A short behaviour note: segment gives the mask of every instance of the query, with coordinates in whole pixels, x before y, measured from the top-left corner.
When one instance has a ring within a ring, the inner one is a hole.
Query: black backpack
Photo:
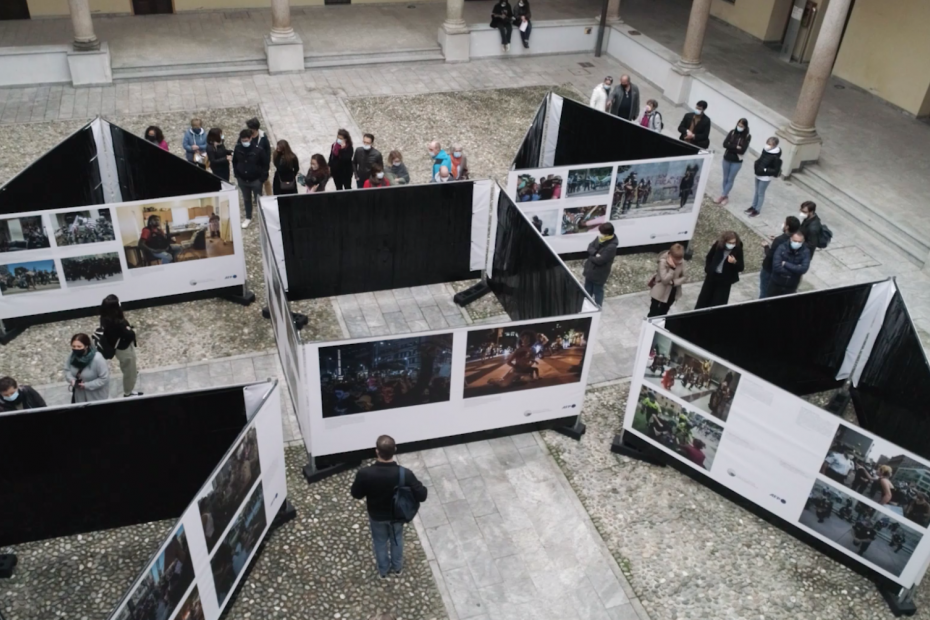
[[[818,236],[817,243],[817,249],[824,249],[828,247],[833,237],[833,233],[825,224],[821,224],[821,229]]]
[[[105,359],[109,360],[115,358],[116,349],[113,345],[112,347],[104,336],[104,328],[101,326],[96,329],[92,337],[95,347]],[[118,340],[117,345],[120,344]]]
[[[409,523],[414,519],[420,507],[420,503],[416,498],[411,487],[405,485],[405,467],[399,467],[399,482],[397,487],[395,487],[392,503],[393,503],[393,522]]]

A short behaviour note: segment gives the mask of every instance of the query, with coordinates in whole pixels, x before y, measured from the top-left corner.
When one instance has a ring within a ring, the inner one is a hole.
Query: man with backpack
[[[798,217],[801,221],[801,231],[804,235],[805,240],[805,244],[810,250],[811,259],[813,258],[816,250],[827,248],[832,238],[832,231],[823,224],[816,212],[816,204],[812,201],[806,201],[801,205]]]
[[[392,437],[383,434],[376,441],[376,463],[357,471],[350,493],[356,499],[366,499],[377,569],[382,580],[391,572],[399,575],[403,567],[403,526],[414,518],[420,503],[426,501],[427,489],[410,470],[399,466],[394,460],[397,445]]]

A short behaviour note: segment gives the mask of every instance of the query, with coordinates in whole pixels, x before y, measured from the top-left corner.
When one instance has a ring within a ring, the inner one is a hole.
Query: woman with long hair
[[[352,160],[354,153],[354,149],[352,139],[348,131],[340,128],[337,132],[337,140],[333,143],[329,157],[328,165],[337,190],[347,189],[351,189],[351,181],[354,174]]]
[[[155,144],[167,152],[169,149],[168,144],[165,139],[162,130],[157,126],[150,126],[146,129],[145,136],[146,140]]]
[[[723,173],[722,195],[714,202],[725,206],[728,202],[728,196],[735,182],[736,177],[743,163],[743,156],[747,151],[751,138],[747,119],[742,118],[737,121],[736,127],[728,133],[723,143],[725,151],[722,159]]]
[[[100,317],[100,325],[94,334],[94,341],[98,350],[106,357],[112,353],[119,363],[122,374],[123,392],[124,397],[136,396],[143,394],[134,390],[138,376],[136,358],[136,349],[137,345],[136,334],[123,313],[118,297],[114,295],[108,295],[101,304]]]
[[[224,140],[224,136],[221,128],[212,128],[208,133],[206,150],[207,156],[212,173],[228,182],[230,181],[230,161],[232,157],[232,152],[225,148]]]
[[[307,193],[317,193],[324,192],[330,178],[331,172],[323,155],[318,153],[312,155],[311,160],[310,167],[305,177],[305,184],[307,189]]]
[[[387,158],[390,165],[389,177],[392,183],[396,185],[405,185],[410,183],[410,177],[409,172],[406,166],[403,162],[403,156],[399,150],[392,150]]]
[[[724,231],[710,248],[705,259],[705,279],[696,304],[695,309],[724,305],[728,303],[731,285],[739,281],[739,273],[744,270],[743,246],[738,234],[733,231]]]
[[[71,337],[71,352],[66,362],[64,370],[72,394],[71,403],[80,403],[107,400],[109,396],[109,370],[107,362],[101,354],[97,351],[88,335],[83,333],[78,333]]]
[[[274,151],[273,160],[276,169],[273,181],[273,194],[278,195],[297,194],[297,176],[299,172],[299,162],[297,157],[290,148],[289,143],[285,140],[279,140]]]

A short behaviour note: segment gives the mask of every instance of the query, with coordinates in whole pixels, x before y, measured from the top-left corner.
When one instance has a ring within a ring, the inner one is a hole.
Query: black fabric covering
[[[513,169],[519,170],[540,167],[542,164],[541,157],[543,145],[544,131],[547,115],[549,96],[547,96],[540,105],[532,123],[528,130],[513,162]]]
[[[278,196],[289,300],[296,300],[449,282],[469,278],[472,215],[473,183],[469,181],[284,196]]]
[[[123,202],[145,200],[214,192],[220,191],[222,187],[219,177],[185,160],[162,149],[158,146],[111,123],[110,128]]]
[[[900,292],[896,292],[886,312],[883,325],[878,334],[869,358],[864,367],[857,387],[852,389],[854,403],[860,424],[883,438],[930,460],[930,412],[927,407],[930,402],[930,368],[919,337],[910,317]]]
[[[870,283],[860,285],[768,299],[753,303],[719,307],[695,312],[672,315],[666,318],[665,327],[669,331],[795,395],[803,395],[836,388],[844,383],[834,379],[843,362],[846,350],[872,287]]]
[[[37,410],[15,415],[0,416],[0,507],[0,546],[180,517],[247,423],[242,386],[140,399],[119,399],[77,408]]]
[[[700,152],[699,148],[670,137],[665,136],[637,124],[626,121],[566,98],[563,103],[554,163],[555,166],[590,164],[606,162],[694,155]],[[673,121],[666,119],[667,124]]]
[[[103,204],[104,198],[96,157],[97,151],[91,127],[87,125],[69,137],[35,161],[0,189],[0,214],[61,208],[80,207]],[[17,148],[8,143],[8,148]]]
[[[545,241],[507,195],[501,191],[497,207],[498,220],[492,274],[488,281],[491,288],[512,320],[536,319],[556,316],[576,314],[582,311],[585,296],[584,291],[572,274],[561,262]]]

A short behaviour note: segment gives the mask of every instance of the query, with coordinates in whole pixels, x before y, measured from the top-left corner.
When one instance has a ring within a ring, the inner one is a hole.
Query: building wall
[[[763,41],[781,41],[792,4],[792,0],[736,0],[732,2],[725,0],[713,0],[711,11],[712,15],[734,26]]]
[[[69,11],[68,0],[28,0],[28,4],[31,17],[58,16],[69,15]],[[125,13],[132,13],[131,0],[89,0],[90,9],[94,13],[109,13],[114,14]]]
[[[930,64],[926,61],[930,54],[930,40],[925,29],[930,20],[930,3],[925,0],[856,0],[834,69],[834,74],[916,115],[930,115]]]
[[[256,8],[270,8],[270,0],[174,0],[175,12],[206,10],[241,9]],[[44,17],[65,16],[69,15],[68,0],[27,0],[31,17]],[[108,14],[132,14],[132,0],[89,0],[91,11],[95,13]],[[321,6],[325,5],[325,0],[290,0],[291,6]],[[411,0],[352,0],[352,4],[403,2],[407,2]],[[438,2],[444,0],[432,0]]]

